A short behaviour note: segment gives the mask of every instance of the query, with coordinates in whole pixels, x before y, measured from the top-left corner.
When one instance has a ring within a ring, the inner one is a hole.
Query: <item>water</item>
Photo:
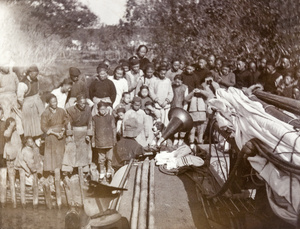
[[[56,209],[50,209],[52,210],[47,209],[45,205],[39,205],[37,209],[33,209],[33,206],[28,206],[24,210],[19,204],[16,209],[11,207],[13,206],[9,205],[4,208],[0,209],[0,228],[3,229],[63,229],[65,226],[65,216],[68,209],[67,207],[64,207],[60,210]]]

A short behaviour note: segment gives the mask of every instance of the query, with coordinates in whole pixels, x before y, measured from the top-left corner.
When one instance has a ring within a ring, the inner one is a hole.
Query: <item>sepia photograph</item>
[[[300,2],[295,0],[85,0],[0,0],[0,229],[296,229],[300,228]]]

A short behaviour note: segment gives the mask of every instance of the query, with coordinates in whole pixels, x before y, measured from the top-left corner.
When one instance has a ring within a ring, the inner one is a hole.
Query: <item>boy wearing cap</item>
[[[118,141],[114,150],[113,161],[113,166],[117,169],[128,163],[130,159],[134,159],[140,156],[141,155],[143,155],[144,151],[143,147],[135,140],[138,135],[139,135],[143,128],[143,126],[134,118],[130,118],[124,121],[123,137]]]

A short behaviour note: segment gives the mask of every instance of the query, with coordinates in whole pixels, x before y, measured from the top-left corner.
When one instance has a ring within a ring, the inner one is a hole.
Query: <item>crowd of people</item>
[[[42,181],[46,197],[54,184],[57,206],[62,206],[61,193],[62,186],[69,190],[74,179],[77,175],[79,187],[89,176],[91,180],[107,182],[113,176],[114,171],[131,160],[143,155],[145,149],[156,145],[162,130],[169,124],[168,114],[171,108],[179,107],[189,112],[193,120],[193,129],[187,133],[176,133],[172,139],[163,143],[175,147],[187,143],[193,150],[196,144],[203,144],[210,111],[207,102],[216,95],[216,89],[231,87],[244,88],[256,84],[262,84],[264,91],[300,100],[300,68],[292,65],[288,56],[282,56],[279,64],[270,58],[262,57],[258,60],[237,59],[234,64],[212,54],[208,56],[199,56],[196,62],[191,62],[178,57],[162,58],[158,61],[151,61],[146,58],[148,46],[142,45],[137,48],[136,56],[120,60],[118,65],[113,71],[108,60],[103,61],[97,66],[97,76],[85,77],[78,68],[69,67],[69,77],[64,79],[60,86],[47,95],[46,101],[42,101],[39,86],[39,68],[35,65],[28,68],[24,78],[20,78],[8,67],[2,66],[0,76],[0,194],[0,202],[4,207],[6,200],[6,184],[8,175],[13,206],[16,207],[15,181],[17,170],[19,175],[22,207],[26,206],[25,194],[26,190],[25,185],[31,182],[34,194],[38,193],[38,183]],[[82,205],[82,200],[75,200],[70,193],[68,204]],[[33,198],[33,205],[37,207],[38,199]]]

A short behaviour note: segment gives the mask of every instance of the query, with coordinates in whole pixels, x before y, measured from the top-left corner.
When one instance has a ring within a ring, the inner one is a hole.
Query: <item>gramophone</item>
[[[162,137],[158,140],[157,145],[158,147],[166,140],[173,135],[178,132],[187,132],[191,130],[193,126],[193,122],[192,118],[188,112],[181,108],[172,108],[169,112],[168,117],[170,121],[169,123],[162,133]]]

